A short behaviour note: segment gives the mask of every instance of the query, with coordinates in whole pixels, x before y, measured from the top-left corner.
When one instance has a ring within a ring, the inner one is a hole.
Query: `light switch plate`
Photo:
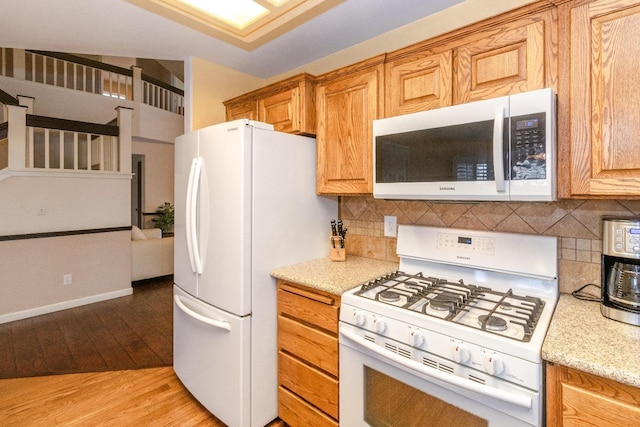
[[[397,216],[384,216],[384,236],[387,237],[396,237],[397,235]]]

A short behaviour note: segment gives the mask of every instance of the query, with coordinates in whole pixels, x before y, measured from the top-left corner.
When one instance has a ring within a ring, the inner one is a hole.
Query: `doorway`
[[[144,228],[143,218],[144,196],[145,159],[145,155],[136,154],[132,154],[132,166],[131,195],[131,224],[140,228]]]

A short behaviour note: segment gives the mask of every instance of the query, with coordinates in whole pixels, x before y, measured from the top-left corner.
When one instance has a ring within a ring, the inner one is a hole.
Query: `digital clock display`
[[[638,228],[630,228],[629,231],[630,234],[635,235],[640,234],[640,229]]]
[[[458,243],[460,244],[464,244],[471,245],[472,243],[472,238],[468,237],[463,237],[459,236],[458,239]]]
[[[519,130],[524,129],[537,128],[539,125],[539,120],[537,119],[530,119],[526,120],[516,121],[516,129]]]

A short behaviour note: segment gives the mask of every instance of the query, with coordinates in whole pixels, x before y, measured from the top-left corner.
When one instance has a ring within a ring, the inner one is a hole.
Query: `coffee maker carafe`
[[[602,297],[601,312],[605,317],[633,325],[640,326],[640,217],[604,217],[603,222],[602,280]]]

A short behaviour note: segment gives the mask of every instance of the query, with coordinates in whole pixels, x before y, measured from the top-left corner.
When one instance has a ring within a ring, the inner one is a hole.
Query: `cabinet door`
[[[317,193],[322,194],[372,194],[372,121],[378,117],[378,89],[382,82],[383,64],[356,73],[323,82],[317,90]]]
[[[640,62],[640,2],[636,0],[601,0],[571,9],[571,47],[570,118],[571,159],[570,194],[560,195],[635,197],[640,193],[640,110],[640,87],[637,82]]]
[[[452,71],[452,51],[449,50],[438,54],[432,54],[418,53],[389,61],[385,63],[385,117],[388,117],[448,106],[452,103],[453,76]]]
[[[511,28],[506,28],[494,31],[485,37],[478,40],[462,46],[457,49],[456,71],[456,85],[457,93],[455,103],[461,103],[518,93],[531,90],[545,88],[544,21],[538,21]]]
[[[258,101],[258,120],[266,123],[273,124],[276,131],[291,133],[298,132],[300,128],[299,95],[299,91],[297,87],[286,91],[272,95]]]
[[[547,375],[546,395],[547,399],[547,426],[575,425],[606,426],[628,426],[637,425],[640,421],[640,390],[636,388],[607,379],[559,365],[547,365],[546,371]]]
[[[230,104],[226,106],[226,120],[230,121],[238,119],[242,119],[257,120],[258,116],[258,106],[257,101],[254,100],[252,101],[243,102],[235,104]]]

